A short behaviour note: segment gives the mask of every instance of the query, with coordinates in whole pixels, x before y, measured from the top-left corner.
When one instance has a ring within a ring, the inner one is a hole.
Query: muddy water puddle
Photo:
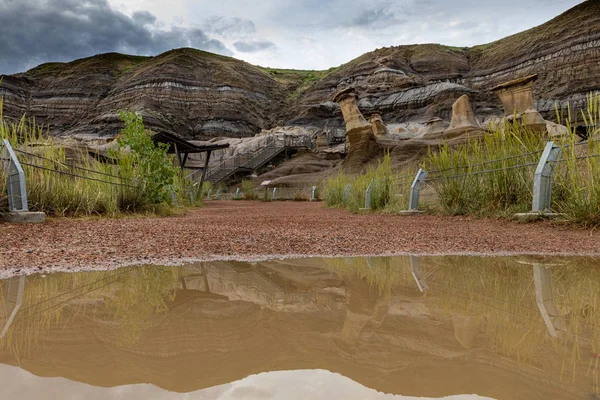
[[[256,263],[210,262],[177,267],[150,266],[68,274],[20,276],[0,282],[0,399],[410,399],[414,397],[468,399],[598,399],[600,372],[600,259],[587,258],[519,257],[407,257],[277,260]]]

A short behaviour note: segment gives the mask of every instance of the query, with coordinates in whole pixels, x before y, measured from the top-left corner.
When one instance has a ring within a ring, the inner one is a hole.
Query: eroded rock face
[[[135,57],[116,54],[106,54],[68,63],[45,64],[25,73],[2,77],[0,96],[4,98],[4,112],[7,117],[20,118],[24,113],[49,126],[52,133],[84,137],[112,136],[120,130],[119,111],[123,109],[136,110],[142,114],[149,128],[171,132],[188,139],[208,139],[221,136],[248,137],[278,125],[309,125],[323,127],[342,127],[344,122],[340,106],[331,100],[332,94],[349,87],[355,88],[360,108],[367,113],[378,112],[387,125],[412,122],[423,123],[434,116],[449,121],[452,116],[452,104],[463,95],[468,95],[475,114],[481,118],[500,117],[505,114],[501,103],[491,90],[495,85],[537,73],[539,78],[532,90],[534,108],[546,119],[554,119],[555,106],[566,110],[568,103],[575,113],[584,107],[589,91],[598,90],[600,75],[600,0],[589,0],[543,25],[484,46],[469,48],[453,48],[432,44],[391,47],[368,53],[326,74],[309,88],[297,91],[300,84],[290,86],[286,78],[279,81],[265,71],[238,60],[189,49],[174,50],[155,57]],[[536,113],[523,113],[523,118],[531,124],[540,123]]]
[[[288,114],[290,121],[314,121],[326,119],[330,125],[337,117],[341,123],[339,109],[327,114],[321,104],[328,100],[331,92],[350,86],[355,87],[359,96],[359,105],[364,112],[378,111],[388,125],[398,122],[415,121],[424,122],[435,116],[450,121],[452,104],[463,94],[469,95],[475,114],[481,118],[504,115],[501,103],[491,91],[494,86],[527,75],[538,74],[539,78],[533,90],[536,108],[545,119],[554,119],[556,105],[565,110],[568,102],[576,110],[585,107],[585,97],[591,90],[597,90],[600,73],[600,2],[595,0],[585,2],[547,23],[527,31],[484,46],[469,48],[451,48],[438,45],[420,45],[386,48],[369,53],[329,74],[307,91],[292,108]]]
[[[387,126],[384,123],[380,114],[376,113],[372,113],[369,117],[369,121],[371,125],[373,133],[375,137],[380,136],[385,136],[389,134]]]
[[[462,135],[480,133],[482,128],[474,114],[468,95],[463,95],[452,105],[452,119],[448,128],[444,131],[443,136],[447,138],[457,137]]]
[[[346,166],[352,167],[362,165],[370,159],[370,151],[374,144],[374,137],[372,128],[370,123],[366,121],[358,107],[357,100],[357,95],[353,89],[348,89],[340,92],[332,99],[339,104],[346,124],[346,149],[347,155],[345,161]]]
[[[251,137],[264,128],[271,128],[285,92],[273,78],[257,68],[238,60],[189,49],[178,49],[153,57],[135,57],[118,54],[107,54],[67,63],[45,64],[24,74],[3,78],[4,83],[0,87],[0,96],[4,97],[6,115],[17,118],[25,113],[36,118],[37,122],[49,125],[52,133],[85,137],[114,136],[122,126],[119,117],[119,110],[135,110],[142,114],[147,127],[156,131],[168,131],[189,139],[209,139],[213,137]]]
[[[503,104],[505,117],[515,117],[521,120],[523,124],[537,131],[546,132],[546,122],[540,113],[536,110],[533,97],[533,84],[538,78],[538,74],[528,76],[507,82],[493,88],[492,91],[497,94]]]

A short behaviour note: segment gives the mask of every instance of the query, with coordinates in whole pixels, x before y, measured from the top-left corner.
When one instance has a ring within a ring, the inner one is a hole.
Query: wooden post
[[[208,150],[210,151],[207,151],[204,166],[201,177],[200,184],[200,192],[202,192],[202,189],[203,185],[206,175],[208,167],[209,161],[212,151]]]

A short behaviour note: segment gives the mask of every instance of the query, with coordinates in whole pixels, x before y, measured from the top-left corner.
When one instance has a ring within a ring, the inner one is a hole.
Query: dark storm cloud
[[[0,5],[0,73],[6,74],[22,71],[41,63],[51,61],[67,61],[96,54],[114,51],[142,55],[154,55],[177,47],[192,47],[227,55],[233,54],[219,41],[208,37],[203,30],[174,27],[164,30],[157,28],[155,16],[147,12],[137,12],[131,17],[112,9],[106,0],[1,0]]]
[[[249,41],[239,41],[234,43],[234,46],[237,51],[247,53],[251,53],[266,50],[275,49],[278,47],[274,43],[266,40],[253,40]]]

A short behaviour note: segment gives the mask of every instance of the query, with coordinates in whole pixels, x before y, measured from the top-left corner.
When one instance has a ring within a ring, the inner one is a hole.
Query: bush
[[[145,131],[142,117],[134,113],[121,112],[121,120],[126,124],[117,140],[119,148],[110,151],[109,155],[118,160],[120,176],[132,183],[134,187],[122,191],[119,201],[121,209],[137,209],[151,204],[172,203],[172,194],[175,190],[175,185],[178,180],[178,170],[174,165],[173,158],[167,154],[168,145],[160,143],[156,145],[149,134]],[[178,182],[180,187],[184,186],[182,182]]]
[[[3,119],[2,104],[0,100],[0,139],[7,139],[16,151],[24,150],[28,153],[17,152],[25,173],[29,206],[31,211],[41,211],[54,216],[118,215],[123,212],[155,212],[159,209],[168,212],[169,204],[172,200],[171,193],[176,194],[178,204],[190,204],[191,182],[179,174],[164,146],[155,146],[150,137],[144,130],[141,117],[130,113],[121,114],[126,126],[118,142],[122,151],[113,151],[111,155],[116,158],[116,165],[101,162],[92,158],[82,150],[63,147],[50,138],[35,121],[23,118],[15,123]],[[6,186],[4,172],[0,167],[0,211],[7,211]]]

